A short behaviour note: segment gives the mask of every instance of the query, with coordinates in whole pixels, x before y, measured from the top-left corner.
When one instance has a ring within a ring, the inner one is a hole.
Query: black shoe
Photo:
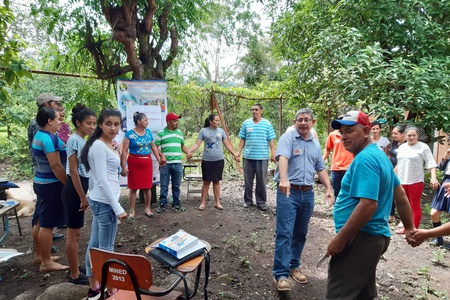
[[[53,254],[58,252],[58,248],[57,247],[52,245],[51,248],[51,253]]]
[[[53,233],[53,241],[59,240],[65,238],[65,235],[63,234]]]
[[[79,266],[78,269],[80,273],[86,274],[86,268],[83,266]],[[67,273],[70,277],[70,269],[69,270],[68,268]]]
[[[79,285],[89,285],[89,280],[87,276],[83,273],[80,273],[78,277],[79,278],[74,279],[70,277],[69,278],[68,282],[71,283]]]
[[[250,208],[252,205],[253,204],[249,203],[245,202],[244,204],[244,208]]]
[[[257,205],[258,209],[260,209],[262,211],[266,211],[267,209],[266,204],[259,204]]]
[[[97,290],[96,290],[89,288],[88,292],[88,296],[87,300],[96,300],[100,299],[101,295],[100,288]]]
[[[157,208],[156,212],[157,210],[157,213],[162,213],[167,209],[167,205],[162,204]]]

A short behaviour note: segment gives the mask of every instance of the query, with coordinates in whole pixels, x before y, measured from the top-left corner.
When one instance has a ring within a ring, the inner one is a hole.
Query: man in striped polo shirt
[[[244,209],[253,205],[252,196],[254,178],[256,177],[256,185],[255,194],[257,207],[262,211],[266,211],[266,187],[268,164],[268,147],[270,147],[271,156],[270,157],[273,162],[276,162],[275,157],[275,147],[274,140],[276,137],[272,124],[267,120],[262,117],[263,109],[261,104],[254,104],[252,107],[252,118],[245,120],[240,130],[239,136],[240,140],[238,150],[238,158],[243,150],[245,190],[244,195]]]
[[[155,138],[155,145],[159,147],[159,153],[162,160],[166,160],[166,164],[160,168],[160,182],[161,186],[160,197],[160,205],[156,212],[161,213],[167,209],[167,200],[169,183],[171,178],[173,200],[172,205],[172,209],[178,212],[186,210],[181,206],[180,195],[180,188],[182,177],[182,152],[186,153],[188,160],[192,156],[187,147],[185,147],[183,133],[178,129],[178,119],[182,117],[170,112],[166,117],[167,126],[163,130],[159,131]]]

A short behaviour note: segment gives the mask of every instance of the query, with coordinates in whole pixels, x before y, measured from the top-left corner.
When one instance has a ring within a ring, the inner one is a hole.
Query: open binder
[[[189,254],[180,259],[177,258],[171,254],[162,249],[158,248],[153,248],[147,253],[153,258],[160,263],[168,267],[175,268],[183,263],[201,255],[206,251],[204,248],[200,248]]]

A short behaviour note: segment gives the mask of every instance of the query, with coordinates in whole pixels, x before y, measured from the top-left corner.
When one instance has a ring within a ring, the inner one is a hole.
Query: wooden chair
[[[183,166],[183,178],[187,183],[187,194],[186,201],[189,201],[189,195],[192,193],[201,193],[201,185],[200,188],[193,188],[192,186],[192,182],[201,182],[203,181],[202,177],[201,168],[201,156],[196,156],[191,158],[191,159],[188,163],[184,163]]]
[[[139,300],[159,300],[180,299],[181,293],[173,290],[183,279],[180,275],[167,289],[152,286],[152,272],[150,263],[143,255],[126,254],[107,251],[92,247],[89,251],[93,275],[101,284],[101,295],[100,299],[105,299],[105,287],[108,286],[120,289],[113,296],[107,299],[122,300],[136,299]]]

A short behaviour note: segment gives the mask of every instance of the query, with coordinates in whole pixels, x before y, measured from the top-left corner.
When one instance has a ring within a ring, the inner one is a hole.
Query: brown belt
[[[310,185],[296,185],[292,184],[290,185],[292,189],[295,189],[301,191],[308,191],[312,189],[312,186]]]

